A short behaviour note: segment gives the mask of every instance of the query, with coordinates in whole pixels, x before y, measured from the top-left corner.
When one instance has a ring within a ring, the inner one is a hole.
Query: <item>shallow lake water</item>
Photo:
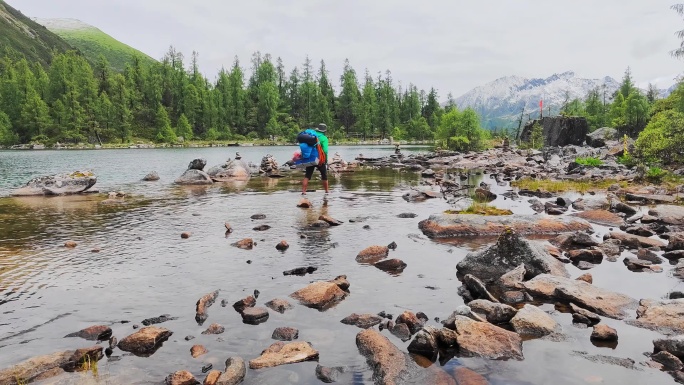
[[[45,381],[49,383],[157,384],[175,370],[188,370],[203,381],[202,367],[210,363],[219,371],[227,357],[237,355],[249,361],[272,343],[271,332],[278,326],[299,328],[299,340],[308,341],[320,352],[320,365],[348,367],[339,383],[372,384],[372,374],[356,347],[355,336],[361,329],[338,322],[352,313],[392,313],[395,317],[405,310],[426,312],[435,327],[464,301],[457,294],[456,264],[469,252],[491,243],[492,239],[470,239],[459,242],[435,242],[419,232],[417,222],[451,207],[442,198],[409,204],[401,195],[421,180],[419,174],[406,171],[361,171],[332,177],[332,192],[326,199],[320,190],[308,195],[314,206],[307,210],[297,208],[299,173],[283,179],[255,178],[245,185],[216,185],[205,187],[179,187],[172,183],[193,158],[205,157],[211,167],[238,152],[247,160],[258,164],[262,156],[271,152],[281,163],[289,158],[295,147],[196,149],[0,152],[1,196],[35,176],[90,168],[97,174],[100,191],[123,191],[131,195],[124,205],[103,205],[101,195],[43,198],[0,198],[0,369],[34,356],[91,345],[87,341],[63,336],[95,324],[109,324],[119,339],[134,332],[132,325],[164,313],[178,318],[158,325],[170,329],[174,334],[152,357],[140,358],[117,350],[99,363],[97,380],[88,372]],[[553,304],[543,305],[563,327],[564,341],[531,340],[524,343],[525,361],[491,361],[474,358],[454,358],[443,367],[448,371],[462,364],[486,376],[492,384],[668,384],[674,381],[666,374],[641,365],[658,334],[603,317],[605,323],[617,329],[620,339],[617,347],[597,347],[588,340],[592,330],[573,327],[570,315],[554,310]],[[669,265],[662,274],[632,273],[620,262],[604,262],[591,270],[595,285],[640,298],[664,298],[670,290],[682,290],[682,285],[669,275]],[[349,297],[324,313],[297,304],[288,295],[315,280],[325,280],[345,273],[351,285]],[[321,384],[314,374],[315,361],[247,372],[245,384]],[[283,314],[270,311],[269,321],[256,326],[244,324],[230,304],[253,293],[259,289],[258,307],[275,298],[286,298],[296,306]],[[402,259],[408,265],[401,275],[390,275],[370,265],[356,263],[355,256],[361,249],[374,244],[385,245],[395,241],[399,247],[389,257]],[[203,327],[195,323],[195,303],[201,296],[217,289],[221,291]],[[369,157],[389,154],[392,147],[331,147],[349,161],[359,153]],[[574,352],[634,359],[636,370],[593,362]],[[307,229],[322,213],[343,221],[341,226],[319,230]],[[521,213],[530,213],[526,200],[513,202],[500,196],[493,204]],[[313,265],[319,270],[308,276],[282,276],[284,270]],[[230,244],[248,236],[258,242],[253,250],[239,250]],[[222,335],[200,335],[214,321],[227,329]],[[190,355],[191,345],[202,344],[210,352],[194,360]],[[153,169],[163,178],[158,182],[139,182],[140,178]],[[282,254],[273,248],[283,238],[291,247]],[[395,344],[404,351],[408,344],[382,331]],[[398,213],[417,213],[416,219],[399,219]],[[62,247],[68,239],[79,243],[73,250]],[[567,266],[573,278],[584,273],[571,265]],[[260,233],[251,229],[262,223],[272,227]],[[224,222],[231,222],[234,232],[226,237]],[[472,185],[489,179],[485,176],[473,176]],[[251,220],[251,214],[264,213],[267,219]],[[494,185],[493,192],[502,193],[508,188]],[[189,239],[180,239],[184,230],[193,233]],[[320,189],[320,182],[314,179],[309,186]],[[609,229],[596,226],[599,236]],[[402,151],[426,151],[419,147]],[[352,224],[349,219],[366,219]],[[186,342],[188,334],[197,338]],[[229,306],[219,305],[224,298]]]

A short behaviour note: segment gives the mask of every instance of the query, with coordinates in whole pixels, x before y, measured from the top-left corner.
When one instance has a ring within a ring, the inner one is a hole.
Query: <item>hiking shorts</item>
[[[310,180],[312,177],[315,169],[318,169],[321,174],[321,180],[325,181],[328,180],[327,175],[327,164],[323,164],[323,165],[314,166],[310,166],[305,169],[305,178]]]

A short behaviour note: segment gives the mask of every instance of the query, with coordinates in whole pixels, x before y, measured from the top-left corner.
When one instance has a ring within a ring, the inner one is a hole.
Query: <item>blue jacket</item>
[[[296,165],[300,164],[313,162],[318,159],[318,152],[314,146],[311,146],[305,143],[300,143],[299,145],[302,155],[301,159],[293,163]],[[308,129],[304,131],[317,137],[318,137],[318,133],[312,129]]]

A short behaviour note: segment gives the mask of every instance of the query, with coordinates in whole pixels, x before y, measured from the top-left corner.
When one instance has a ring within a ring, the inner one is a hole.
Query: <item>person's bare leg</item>
[[[325,193],[329,193],[329,181],[327,180],[322,181],[323,183],[323,188],[324,186]]]
[[[304,178],[302,182],[302,195],[306,195],[307,190],[308,186],[309,179],[308,178]]]

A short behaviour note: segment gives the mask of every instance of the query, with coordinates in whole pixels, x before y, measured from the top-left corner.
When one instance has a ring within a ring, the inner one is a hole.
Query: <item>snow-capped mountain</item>
[[[604,87],[607,101],[609,101],[612,95],[619,87],[619,82],[609,76],[602,79],[588,79],[577,77],[574,72],[570,71],[559,74],[555,74],[545,79],[539,78],[529,79],[517,76],[509,76],[498,79],[482,86],[477,87],[456,99],[457,105],[461,108],[472,107],[482,116],[484,127],[490,128],[511,126],[519,117],[524,105],[525,111],[525,121],[529,113],[532,118],[539,117],[539,101],[543,100],[545,114],[547,114],[550,108],[552,115],[558,112],[568,96],[570,100],[577,98],[584,99],[591,90],[598,88],[603,95]]]

